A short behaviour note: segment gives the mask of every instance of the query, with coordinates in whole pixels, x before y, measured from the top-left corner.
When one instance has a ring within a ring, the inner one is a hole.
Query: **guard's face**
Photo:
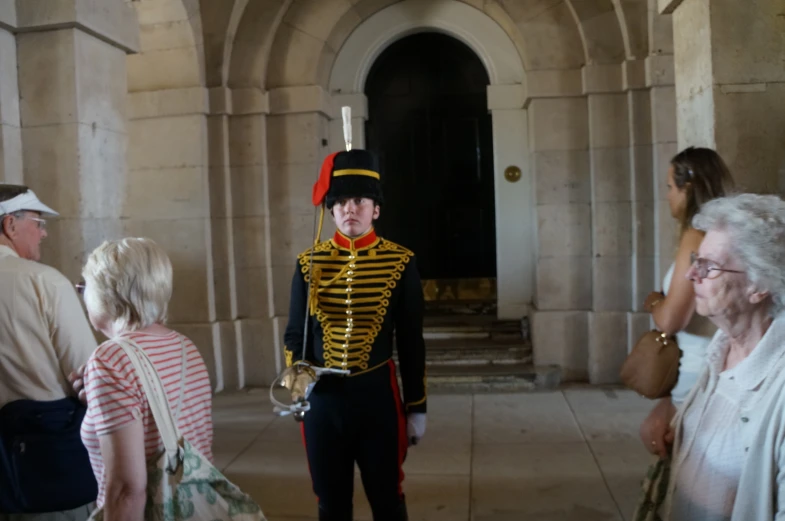
[[[350,198],[340,199],[334,204],[331,212],[334,220],[339,231],[348,237],[353,238],[358,237],[369,231],[374,220],[379,218],[380,208],[372,199],[361,197]]]

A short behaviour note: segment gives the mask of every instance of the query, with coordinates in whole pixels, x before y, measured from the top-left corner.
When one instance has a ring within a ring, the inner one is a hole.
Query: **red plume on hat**
[[[314,240],[314,244],[318,243],[320,239],[324,216],[324,202],[330,188],[334,165],[335,157],[341,152],[336,152],[327,156],[323,162],[317,181],[314,185],[312,192],[312,203],[316,206],[321,206],[318,228]],[[342,107],[343,131],[347,151],[351,150],[352,146],[351,110],[349,106]]]
[[[327,156],[323,162],[317,182],[314,184],[312,194],[312,203],[316,206],[322,205],[330,188],[335,156],[341,152],[336,152]]]

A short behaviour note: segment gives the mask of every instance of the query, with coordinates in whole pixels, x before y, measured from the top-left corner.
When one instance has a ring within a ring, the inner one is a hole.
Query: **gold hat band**
[[[360,169],[343,169],[334,171],[333,176],[336,177],[350,175],[355,175],[366,176],[374,178],[380,181],[380,174],[376,172],[370,170]]]

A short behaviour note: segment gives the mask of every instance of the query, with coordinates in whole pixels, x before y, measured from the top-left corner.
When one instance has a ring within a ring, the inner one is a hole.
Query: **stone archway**
[[[488,89],[488,106],[493,118],[497,250],[498,318],[515,319],[527,315],[532,300],[535,263],[535,218],[532,175],[529,164],[527,116],[524,106],[525,71],[522,60],[511,38],[497,23],[481,11],[456,0],[435,0],[426,3],[415,0],[406,0],[378,12],[361,23],[343,44],[334,62],[329,81],[329,91],[332,95],[335,109],[330,126],[331,144],[342,143],[340,106],[348,105],[353,107],[356,146],[364,146],[363,123],[367,116],[367,101],[363,93],[366,79],[375,59],[392,43],[413,33],[429,31],[442,32],[467,44],[479,57],[488,71],[490,82]],[[520,179],[515,182],[506,181],[504,173],[507,166],[518,166],[521,171]]]

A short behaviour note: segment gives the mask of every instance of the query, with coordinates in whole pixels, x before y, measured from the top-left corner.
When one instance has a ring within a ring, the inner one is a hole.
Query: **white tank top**
[[[671,393],[672,400],[676,405],[682,402],[695,383],[704,363],[706,350],[717,329],[708,319],[694,313],[687,327],[675,335],[679,348],[683,351],[680,361],[678,381]],[[667,295],[670,287],[675,267],[675,262],[668,271],[663,281],[663,292]]]

